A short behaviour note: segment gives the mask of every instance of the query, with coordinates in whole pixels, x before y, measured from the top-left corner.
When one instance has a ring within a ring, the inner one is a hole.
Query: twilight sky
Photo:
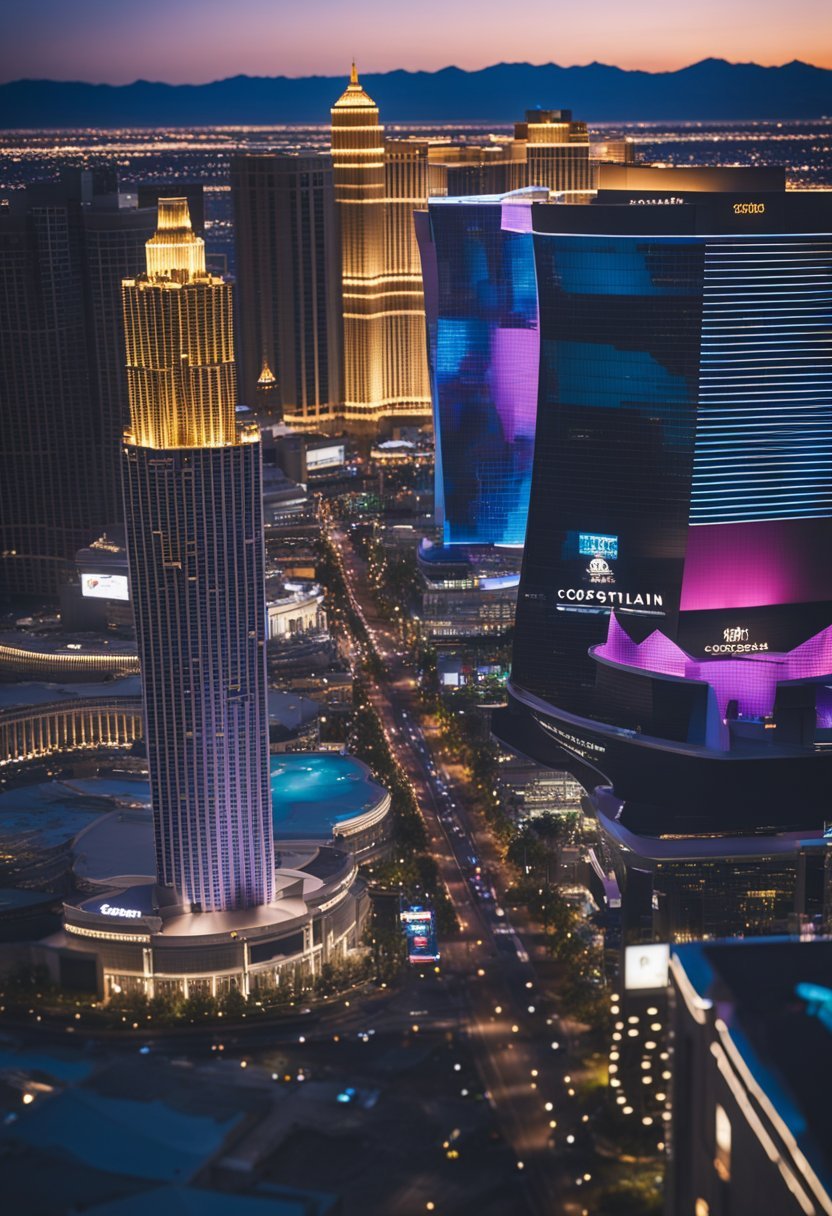
[[[776,65],[795,58],[832,68],[832,23],[829,0],[616,0],[376,0],[12,0],[0,6],[0,80],[34,77],[124,83],[137,79],[198,83],[242,73],[253,75],[345,74],[353,54],[364,72],[402,68],[431,70],[451,64],[475,69],[500,61],[555,62],[566,65],[596,60],[629,68],[672,70],[708,56]]]

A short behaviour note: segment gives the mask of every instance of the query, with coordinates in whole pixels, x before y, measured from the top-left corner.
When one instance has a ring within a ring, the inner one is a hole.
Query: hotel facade
[[[260,441],[258,430],[237,428],[231,285],[205,273],[204,242],[192,233],[186,200],[160,199],[158,232],[147,244],[147,274],[123,284],[127,371],[132,417],[124,448],[124,496],[128,553],[142,678],[148,759],[156,829],[158,878],[189,910],[226,911],[268,904],[274,895],[274,859],[268,774],[268,730],[265,653],[266,623]]]

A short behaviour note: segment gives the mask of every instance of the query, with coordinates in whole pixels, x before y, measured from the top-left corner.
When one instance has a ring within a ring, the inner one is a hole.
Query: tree
[[[246,1011],[248,1007],[248,1001],[240,989],[236,986],[229,989],[219,1000],[219,1007],[224,1016],[231,1018],[240,1018]]]
[[[181,1009],[182,1016],[187,1020],[193,1022],[211,1017],[215,1017],[218,1011],[218,1005],[216,999],[206,992],[193,991],[184,1002]]]

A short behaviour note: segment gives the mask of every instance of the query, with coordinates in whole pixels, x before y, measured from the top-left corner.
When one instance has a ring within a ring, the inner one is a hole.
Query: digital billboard
[[[409,962],[414,964],[438,961],[440,957],[436,938],[435,915],[431,909],[412,908],[401,912],[401,922],[406,936]]]
[[[520,547],[524,542],[531,483],[538,395],[539,336],[532,239],[528,226],[530,202],[509,204],[512,222],[527,221],[522,231],[504,225],[503,204],[495,197],[454,201],[431,200],[429,226],[418,229],[427,290],[426,301],[436,449],[435,512],[445,545],[491,544]]]
[[[126,575],[93,573],[81,573],[82,594],[84,597],[128,601],[129,597],[128,580]]]
[[[343,464],[345,460],[345,449],[342,443],[324,447],[307,449],[306,458],[307,468],[310,472],[328,468],[333,468]]]
[[[580,555],[591,556],[598,556],[613,559],[618,558],[618,536],[581,532],[578,538],[578,551]]]
[[[667,987],[668,981],[670,950],[666,942],[625,947],[624,986],[626,990],[651,990]]]

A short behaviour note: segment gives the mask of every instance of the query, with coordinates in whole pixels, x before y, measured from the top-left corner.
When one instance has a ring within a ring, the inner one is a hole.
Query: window
[[[725,1181],[730,1180],[732,1131],[731,1124],[726,1112],[722,1106],[717,1104],[715,1110],[715,1136],[716,1146],[715,1167],[720,1177]]]

